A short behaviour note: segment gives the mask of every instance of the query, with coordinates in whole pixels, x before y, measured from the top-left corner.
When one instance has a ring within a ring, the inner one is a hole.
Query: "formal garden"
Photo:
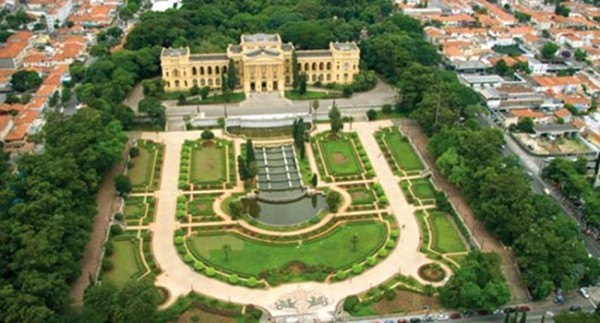
[[[235,171],[235,161],[232,142],[214,138],[211,131],[204,131],[201,139],[194,141],[186,141],[183,145],[181,152],[180,172],[179,181],[179,188],[189,190],[199,190],[231,188],[235,183],[236,174]]]
[[[417,175],[424,169],[423,163],[407,138],[401,134],[400,130],[396,127],[389,127],[377,131],[374,135],[381,150],[392,170],[395,174],[400,176]]]
[[[149,140],[139,140],[133,148],[131,148],[129,152],[130,158],[128,165],[127,175],[130,180],[133,192],[148,192],[157,189],[160,179],[163,151],[163,147],[162,145]]]
[[[374,171],[367,156],[364,148],[360,142],[357,134],[352,132],[346,133],[340,132],[336,133],[328,132],[323,132],[312,138],[311,139],[312,147],[317,163],[319,173],[321,178],[328,182],[335,182],[353,180],[369,179],[375,176]]]

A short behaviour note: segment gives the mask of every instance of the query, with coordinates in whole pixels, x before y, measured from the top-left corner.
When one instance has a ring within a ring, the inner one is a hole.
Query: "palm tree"
[[[359,241],[359,237],[355,234],[354,233],[350,239],[350,241],[353,246],[353,251],[356,251],[357,249],[357,245]]]
[[[222,249],[224,253],[225,257],[225,261],[228,261],[229,259],[229,253],[231,250],[231,245],[229,244],[224,244],[222,247]]]

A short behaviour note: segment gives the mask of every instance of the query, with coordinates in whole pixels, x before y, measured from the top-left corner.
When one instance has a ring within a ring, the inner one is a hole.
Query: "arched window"
[[[168,88],[172,87],[170,85],[170,82],[166,82],[166,87]]]
[[[322,62],[320,63],[319,64],[319,70],[322,71],[324,70],[324,63]]]
[[[327,74],[326,77],[327,81],[331,81],[331,74]]]
[[[344,73],[344,81],[348,81],[348,74],[346,73]]]
[[[169,71],[165,72],[165,76],[168,77],[169,77],[169,72],[167,72]]]
[[[344,63],[343,67],[344,71],[347,71],[349,69],[349,65],[351,64],[347,63]]]
[[[220,78],[216,78],[215,81],[215,83],[218,87],[220,85],[221,81],[221,79]]]
[[[222,69],[224,74],[227,73],[227,66],[223,66]]]
[[[213,86],[213,80],[214,79],[210,78],[208,80],[208,86]]]
[[[176,68],[174,71],[173,69],[173,76],[175,77],[179,77],[179,72]]]
[[[304,67],[304,71],[308,71],[309,69],[309,64],[307,63],[305,63]]]
[[[318,80],[322,82],[324,79],[324,75],[322,74],[320,74],[318,78]]]
[[[298,63],[297,66],[298,70],[301,71],[302,69],[302,64]]]
[[[327,70],[331,70],[332,66],[331,62],[328,62],[326,66],[327,68]]]
[[[210,65],[207,69],[207,73],[208,75],[212,75],[212,68]]]
[[[215,73],[218,75],[220,75],[220,68],[221,67],[217,66],[215,68]]]
[[[204,75],[205,71],[204,73],[204,67],[201,66],[200,69],[200,75]]]
[[[198,82],[197,79],[193,79],[193,86],[196,87],[198,86]]]
[[[197,71],[196,67],[192,67],[192,75],[195,75],[193,76],[197,75]]]
[[[318,75],[314,74],[312,76],[312,81],[315,82],[316,82],[317,78],[317,76]]]
[[[175,80],[175,87],[179,88],[178,87],[180,86],[179,81],[180,80]]]
[[[201,86],[205,86],[206,84],[206,83],[205,79],[201,79],[200,82]]]
[[[316,62],[313,62],[312,65],[312,71],[316,71],[317,70],[317,66]]]

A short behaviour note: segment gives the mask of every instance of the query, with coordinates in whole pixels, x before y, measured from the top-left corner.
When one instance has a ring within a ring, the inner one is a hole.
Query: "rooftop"
[[[254,34],[242,35],[241,37],[243,42],[275,42],[279,41],[279,35],[275,34],[256,33],[258,34]]]
[[[328,50],[297,50],[296,53],[297,57],[301,58],[312,57],[331,57],[332,55],[330,51]]]
[[[183,47],[185,48],[176,48],[178,49],[171,48],[167,48],[163,49],[162,56],[166,56],[173,57],[180,56],[188,54],[189,50],[187,47]]]
[[[193,61],[215,61],[226,60],[228,59],[226,54],[195,54],[190,56],[190,60]]]
[[[358,48],[355,43],[351,43],[345,42],[346,43],[335,42],[334,44],[333,42],[333,47],[338,50],[347,51],[357,50]]]

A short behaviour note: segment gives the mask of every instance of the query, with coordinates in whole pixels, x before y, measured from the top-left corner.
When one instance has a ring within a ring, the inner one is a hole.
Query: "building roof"
[[[537,111],[534,111],[530,109],[515,109],[510,111],[510,115],[520,118],[530,118],[534,119],[539,118],[544,118],[545,114],[541,112]]]
[[[172,57],[185,55],[189,53],[189,48],[187,47],[183,47],[185,48],[163,48],[161,55],[163,56],[167,56]]]
[[[9,125],[10,127],[11,120],[11,116],[7,115],[0,115],[0,132],[3,132]]]
[[[20,141],[24,140],[27,133],[27,131],[30,125],[28,124],[19,124],[14,126],[10,132],[8,133],[4,139],[7,142],[16,141]]]
[[[279,35],[275,34],[255,33],[257,34],[245,34],[241,36],[243,42],[275,42],[279,41]]]
[[[246,53],[244,54],[248,57],[256,57],[261,55],[274,56],[278,56],[280,55],[279,51],[274,50],[270,49],[262,48],[260,48]]]
[[[572,115],[570,111],[565,108],[561,109],[560,109],[554,112],[554,115],[559,118],[566,118],[571,116]]]
[[[569,123],[561,124],[555,123],[551,123],[553,124],[535,124],[534,127],[535,132],[541,133],[554,132],[578,132],[579,129],[573,125]]]
[[[296,54],[298,58],[317,57],[331,57],[332,55],[330,51],[328,50],[298,50],[297,49]]]
[[[336,50],[347,51],[357,50],[358,48],[355,43],[351,42],[345,42],[343,43],[339,42],[336,42],[332,43],[333,46]]]
[[[33,33],[28,31],[17,31],[12,35],[8,38],[4,46],[0,46],[0,58],[14,58],[26,48],[29,44],[30,40],[33,36]]]
[[[558,86],[569,85],[577,85],[581,83],[578,79],[572,76],[553,76],[555,77],[547,76],[532,76],[531,79],[541,86],[546,87]]]
[[[190,56],[190,60],[193,61],[215,61],[228,60],[227,55],[225,54],[195,54]]]

